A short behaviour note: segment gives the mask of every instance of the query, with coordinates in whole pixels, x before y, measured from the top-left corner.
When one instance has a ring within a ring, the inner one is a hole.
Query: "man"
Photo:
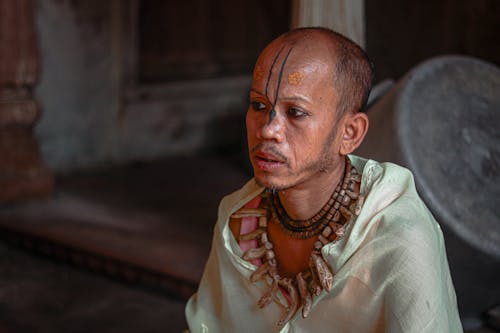
[[[350,40],[332,31],[321,28],[304,28],[291,31],[281,36],[265,48],[255,66],[246,121],[250,156],[255,176],[241,189],[221,201],[211,252],[198,291],[187,303],[186,313],[190,332],[461,332],[455,294],[449,272],[441,231],[416,192],[412,176],[408,170],[389,163],[378,163],[350,155],[361,143],[368,128],[368,117],[362,111],[370,89],[372,70],[365,53]]]

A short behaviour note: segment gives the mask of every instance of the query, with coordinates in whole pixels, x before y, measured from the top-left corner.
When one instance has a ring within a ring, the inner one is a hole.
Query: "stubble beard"
[[[336,129],[337,126],[334,127],[327,137],[326,141],[319,156],[316,160],[312,161],[299,169],[295,174],[299,175],[297,179],[289,183],[283,184],[265,182],[261,181],[256,177],[255,178],[256,183],[261,186],[264,187],[267,192],[274,193],[290,189],[299,185],[322,173],[328,173],[335,169],[335,157],[331,151],[333,140],[335,139]],[[289,174],[283,177],[294,176]],[[290,171],[288,163],[287,167]]]

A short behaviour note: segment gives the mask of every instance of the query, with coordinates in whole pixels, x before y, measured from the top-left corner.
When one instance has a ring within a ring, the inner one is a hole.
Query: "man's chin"
[[[258,185],[263,187],[267,189],[269,191],[281,191],[286,189],[290,187],[289,185],[285,184],[282,183],[275,180],[270,179],[267,177],[261,177],[255,176],[255,180]]]

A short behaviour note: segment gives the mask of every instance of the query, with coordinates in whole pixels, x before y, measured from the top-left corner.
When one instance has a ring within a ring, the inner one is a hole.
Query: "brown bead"
[[[330,236],[332,232],[332,228],[329,226],[327,226],[323,229],[322,234],[324,237],[328,237]]]
[[[266,228],[267,226],[267,218],[264,216],[263,216],[259,218],[259,227]]]
[[[352,191],[356,190],[355,189],[355,182],[349,182],[348,187],[347,185],[347,190]]]
[[[330,242],[327,238],[320,234],[318,237],[318,238],[323,245],[325,245],[329,243]]]
[[[329,225],[331,228],[334,233],[337,229],[338,227],[338,224],[334,222],[330,222]]]
[[[351,191],[347,190],[346,193],[350,198],[354,200],[358,198],[359,194],[356,192]]]
[[[322,245],[321,241],[317,240],[319,241],[315,241],[314,245],[314,249],[319,251],[323,247],[323,243]]]
[[[350,203],[351,199],[348,195],[344,195],[341,201],[341,203],[345,206],[346,206]]]
[[[341,214],[338,210],[337,210],[334,215],[332,220],[336,222],[340,220]]]
[[[353,214],[353,213],[349,211],[349,210],[342,206],[339,210],[342,215],[348,220],[352,218]]]

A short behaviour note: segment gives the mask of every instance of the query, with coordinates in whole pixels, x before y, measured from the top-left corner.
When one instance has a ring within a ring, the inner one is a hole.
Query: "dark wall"
[[[139,17],[140,25],[139,38],[140,46],[139,55],[140,79],[144,82],[155,82],[219,77],[240,74],[247,75],[251,73],[255,61],[259,53],[271,40],[288,30],[290,23],[291,2],[287,0],[261,1],[233,0],[141,0]]]
[[[500,65],[500,0],[429,0],[411,1],[389,0],[371,0],[365,2],[366,32],[366,44],[368,53],[375,65],[375,81],[377,82],[386,78],[398,78],[418,63],[430,57],[442,54],[463,54],[478,57],[493,63]]]

